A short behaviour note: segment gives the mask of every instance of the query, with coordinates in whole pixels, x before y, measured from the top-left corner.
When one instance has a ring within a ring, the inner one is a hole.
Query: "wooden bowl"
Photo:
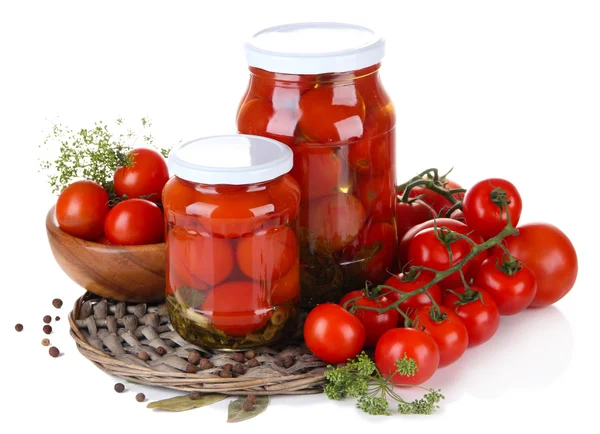
[[[61,230],[55,216],[54,205],[47,214],[46,225],[48,240],[55,259],[64,272],[75,282],[90,292],[99,296],[119,301],[158,303],[164,299],[165,286],[166,252],[165,243],[133,246],[106,245],[81,239],[71,235]]]

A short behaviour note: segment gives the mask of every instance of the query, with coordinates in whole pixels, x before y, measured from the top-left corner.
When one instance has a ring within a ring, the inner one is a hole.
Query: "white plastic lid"
[[[245,45],[245,49],[247,61],[250,66],[273,72],[295,74],[312,74],[342,72],[357,70],[379,63],[384,55],[385,44],[384,40],[370,29],[356,25],[337,23],[297,23],[268,28],[257,33]]]
[[[171,150],[168,157],[168,166],[171,174],[188,181],[212,185],[222,184],[243,185],[263,182],[274,179],[290,171],[293,164],[293,154],[291,149],[284,144],[275,140],[259,136],[237,134],[233,135],[214,136],[193,140],[183,144]]]

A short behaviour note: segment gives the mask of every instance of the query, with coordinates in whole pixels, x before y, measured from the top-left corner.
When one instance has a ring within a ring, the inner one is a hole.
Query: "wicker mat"
[[[78,299],[69,315],[70,332],[81,354],[105,372],[135,383],[164,387],[177,390],[238,395],[314,394],[323,391],[325,363],[311,354],[301,342],[293,340],[271,347],[263,347],[241,353],[209,350],[187,342],[172,329],[165,304],[135,304],[102,299],[88,292]]]

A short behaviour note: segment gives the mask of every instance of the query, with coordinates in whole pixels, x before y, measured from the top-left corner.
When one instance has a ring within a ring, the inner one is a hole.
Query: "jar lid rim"
[[[211,185],[227,184],[232,185],[248,185],[272,180],[289,172],[293,164],[293,152],[288,146],[276,140],[260,136],[237,134],[211,136],[190,140],[172,149],[169,154],[167,161],[169,169],[171,175],[188,181]]]
[[[353,24],[330,22],[303,22],[283,25],[267,28],[255,33],[245,45],[245,52],[248,65],[276,73],[307,74],[333,73],[359,70],[379,63],[384,56],[385,48],[385,40],[373,31],[365,27]]]

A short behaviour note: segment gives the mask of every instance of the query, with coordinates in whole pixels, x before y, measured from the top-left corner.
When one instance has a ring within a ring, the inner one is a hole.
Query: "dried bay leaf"
[[[266,396],[256,396],[256,404],[249,410],[245,410],[242,408],[246,399],[245,397],[241,397],[229,403],[228,412],[228,416],[227,423],[234,423],[244,421],[254,417],[265,411],[270,402],[270,398],[267,394]]]
[[[195,400],[190,399],[188,395],[180,396],[152,402],[147,405],[147,408],[178,412],[210,405],[227,398],[227,395],[217,394],[206,394]]]

